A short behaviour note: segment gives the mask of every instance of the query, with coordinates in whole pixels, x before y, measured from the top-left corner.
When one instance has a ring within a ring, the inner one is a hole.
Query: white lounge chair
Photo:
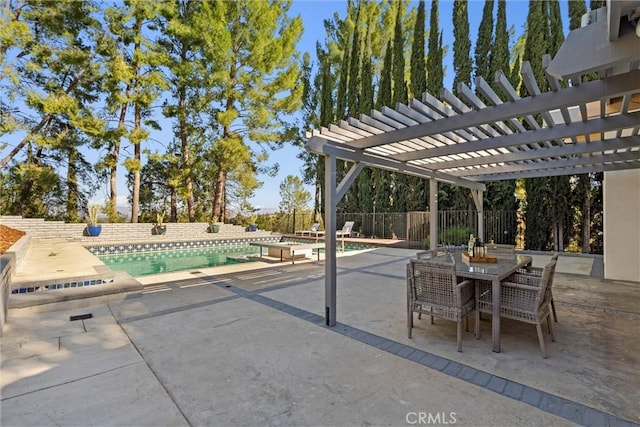
[[[336,236],[339,237],[350,237],[354,223],[354,221],[346,221],[342,229],[336,232]]]
[[[305,235],[318,237],[319,236],[324,235],[324,231],[322,231],[318,230],[319,226],[319,223],[315,223],[311,226],[310,230],[305,230],[295,231],[295,235],[305,236]]]

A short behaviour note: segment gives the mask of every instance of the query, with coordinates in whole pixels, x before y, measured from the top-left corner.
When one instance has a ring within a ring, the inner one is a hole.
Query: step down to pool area
[[[52,281],[40,280],[36,282],[22,282],[18,284],[13,284],[13,290],[9,297],[8,305],[9,309],[32,307],[66,301],[86,299],[111,295],[142,291],[143,285],[125,272],[111,272],[110,273],[66,278],[62,281],[58,279]]]

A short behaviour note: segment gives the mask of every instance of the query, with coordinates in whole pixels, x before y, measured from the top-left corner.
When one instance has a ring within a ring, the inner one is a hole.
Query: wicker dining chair
[[[413,313],[425,314],[430,316],[432,325],[435,317],[455,321],[457,325],[457,350],[462,352],[462,329],[463,321],[473,310],[475,305],[473,288],[473,281],[467,280],[459,282],[456,275],[455,262],[441,262],[433,260],[412,259],[407,265],[407,315],[408,337],[412,338],[413,318]],[[476,322],[475,327],[479,327]]]
[[[541,326],[546,319],[552,341],[555,341],[550,320],[550,293],[546,289],[551,288],[557,262],[553,259],[544,268],[540,276],[515,273],[500,283],[500,316],[536,325],[537,334],[541,351],[544,358],[548,357]],[[490,283],[480,282],[476,290],[476,310],[482,313],[492,313],[493,306],[492,293],[492,287]]]
[[[527,274],[536,276],[540,277],[542,274],[544,269],[539,267],[522,267],[516,272],[519,274]],[[551,284],[547,289],[548,294],[550,301],[553,318],[554,322],[557,322],[557,317],[553,295],[552,290]],[[556,253],[551,257],[551,261],[557,261],[560,253]],[[551,279],[553,282],[553,277]]]

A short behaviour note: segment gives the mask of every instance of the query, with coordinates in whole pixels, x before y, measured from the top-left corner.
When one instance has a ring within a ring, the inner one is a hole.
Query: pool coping
[[[283,236],[277,235],[272,236],[254,237],[207,239],[193,239],[165,240],[156,242],[138,241],[111,242],[104,244],[82,244],[85,248],[94,255],[110,255],[132,253],[140,253],[155,252],[167,250],[206,248],[220,246],[236,246],[252,242],[280,241]]]

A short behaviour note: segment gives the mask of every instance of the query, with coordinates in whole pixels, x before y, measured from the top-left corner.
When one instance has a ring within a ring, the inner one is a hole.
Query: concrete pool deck
[[[502,331],[502,353],[491,353],[490,321],[481,322],[481,340],[465,332],[462,353],[456,352],[454,322],[417,320],[412,340],[406,338],[406,287],[404,266],[416,251],[383,248],[338,258],[338,325],[330,329],[324,325],[324,263],[313,262],[272,264],[249,270],[190,272],[152,277],[141,292],[123,294],[119,301],[103,302],[92,300],[47,305],[53,311],[41,312],[30,308],[10,310],[1,346],[1,425],[415,425],[421,415],[449,424],[473,425],[632,425],[640,420],[640,344],[636,338],[640,327],[640,284],[610,281],[572,274],[557,274],[553,289],[560,322],[554,324],[555,342],[549,342],[549,360],[540,356],[534,327],[504,320]],[[92,313],[91,319],[70,321],[70,316]]]

